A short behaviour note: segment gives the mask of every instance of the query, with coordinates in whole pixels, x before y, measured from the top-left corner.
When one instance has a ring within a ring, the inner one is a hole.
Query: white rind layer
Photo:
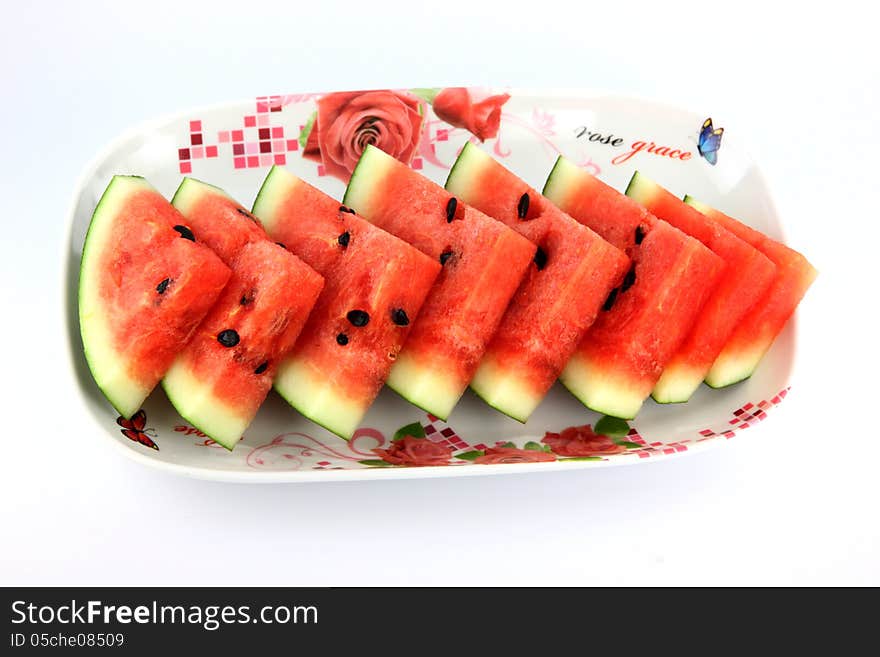
[[[292,406],[307,418],[345,439],[350,439],[366,413],[367,408],[351,399],[346,397],[337,389],[316,373],[310,365],[291,357],[280,365],[274,381],[275,390]]]
[[[399,356],[390,372],[386,385],[412,403],[442,420],[446,420],[464,392],[466,384],[452,377],[445,376],[435,368],[419,364],[404,351]]]
[[[388,171],[394,164],[396,160],[379,149],[373,146],[368,146],[364,151],[351,177],[343,200],[343,204],[354,210],[360,215],[369,220],[374,214],[372,202],[376,191],[376,181],[384,179]]]
[[[564,209],[567,203],[569,191],[577,188],[582,180],[590,174],[579,168],[573,163],[560,155],[546,182],[542,194],[559,207]]]
[[[569,362],[560,376],[560,380],[566,388],[586,406],[597,412],[627,420],[635,418],[650,391],[641,392],[634,389],[632,381],[616,375],[614,372],[602,371],[594,367],[585,359],[576,355]]]
[[[229,404],[218,399],[213,390],[213,382],[197,379],[183,361],[178,357],[163,379],[162,385],[171,403],[182,417],[209,437],[230,450],[238,443],[252,418],[239,415],[231,411]]]
[[[697,390],[703,381],[703,372],[699,369],[683,364],[679,365],[674,362],[666,366],[654,388],[651,395],[655,401],[662,404],[687,402]]]
[[[302,182],[300,178],[282,167],[278,166],[273,166],[267,175],[254,202],[252,212],[261,222],[267,233],[272,234],[276,226],[279,215],[278,209],[281,202],[292,194],[298,185]]]
[[[492,157],[471,142],[466,142],[450,172],[445,185],[447,191],[463,200],[467,203],[472,194],[475,181],[479,178],[478,173],[486,167],[495,163]]]
[[[742,381],[751,377],[772,344],[772,340],[762,340],[760,344],[755,344],[753,348],[747,351],[738,348],[734,354],[723,349],[716,359],[705,378],[706,384],[713,388],[722,388]]]
[[[536,395],[527,378],[510,369],[502,369],[489,359],[484,358],[477,370],[470,386],[475,393],[489,405],[516,420],[525,423],[543,399],[543,395]]]
[[[198,180],[193,178],[185,177],[179,186],[171,200],[172,205],[185,217],[189,216],[196,203],[207,194],[219,195],[231,199],[231,197],[223,190],[213,185]]]

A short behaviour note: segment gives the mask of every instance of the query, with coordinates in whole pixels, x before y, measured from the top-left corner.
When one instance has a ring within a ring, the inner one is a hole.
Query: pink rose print
[[[509,93],[490,96],[478,102],[474,102],[468,89],[460,87],[442,89],[435,97],[432,105],[435,114],[442,120],[456,127],[466,129],[482,141],[496,136],[499,128],[501,117],[501,109],[510,97]]]
[[[408,165],[418,147],[421,135],[422,115],[419,111],[420,100],[410,95],[389,90],[330,93],[321,97],[317,102],[317,115],[304,147],[303,156],[321,162],[327,174],[347,181],[366,146],[370,143]]]
[[[594,433],[591,425],[582,425],[584,426],[566,428],[560,433],[547,432],[542,440],[556,455],[569,457],[602,456],[626,452],[627,448],[614,442],[607,436]]]
[[[510,463],[544,462],[555,461],[557,456],[542,450],[522,449],[513,447],[490,447],[485,449],[484,453],[474,459],[474,463],[485,464]]]
[[[411,436],[406,436],[401,439],[395,441],[386,449],[374,449],[373,451],[385,461],[393,465],[418,466],[447,466],[452,456],[452,448],[423,438],[415,438]]]

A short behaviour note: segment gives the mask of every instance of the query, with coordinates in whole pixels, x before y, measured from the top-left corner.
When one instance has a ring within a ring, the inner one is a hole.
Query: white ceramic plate
[[[183,176],[189,174],[223,188],[250,207],[270,164],[279,163],[339,199],[345,183],[328,174],[328,168],[306,157],[298,140],[316,106],[317,93],[265,97],[187,112],[138,127],[109,145],[83,176],[72,203],[64,293],[67,317],[66,326],[76,386],[107,441],[137,460],[170,471],[216,480],[266,482],[476,475],[505,472],[544,471],[647,462],[717,445],[763,418],[787,395],[794,357],[794,322],[790,322],[751,379],[721,391],[702,387],[687,404],[662,406],[648,399],[623,444],[597,442],[595,452],[585,458],[535,462],[528,457],[540,452],[525,448],[511,464],[486,464],[454,456],[511,442],[518,448],[538,444],[546,432],[595,423],[599,416],[585,408],[557,384],[525,426],[508,418],[467,392],[446,424],[435,420],[386,389],[379,396],[353,440],[347,442],[306,420],[272,392],[240,444],[230,453],[188,426],[175,412],[159,387],[145,403],[142,443],[124,436],[114,411],[94,384],[82,353],[76,306],[79,260],[91,213],[113,173],[141,174],[170,198]],[[716,126],[727,127],[715,167],[698,154],[697,138],[707,113],[693,113],[646,101],[596,93],[473,89],[474,99],[505,92],[511,95],[500,107],[501,119],[497,137],[486,139],[483,146],[536,189],[541,189],[558,154],[563,153],[621,191],[638,168],[678,195],[690,194],[781,240],[784,235],[761,173],[737,141],[735,126],[725,126],[724,117],[712,114]],[[419,147],[410,165],[442,185],[459,148],[474,134],[438,119],[427,102],[422,102],[423,121]],[[447,466],[411,467],[386,464],[373,449],[387,447],[400,426],[421,423],[429,440],[452,449]],[[647,152],[650,143],[692,154],[683,160]],[[644,142],[647,147],[627,158],[636,142]]]

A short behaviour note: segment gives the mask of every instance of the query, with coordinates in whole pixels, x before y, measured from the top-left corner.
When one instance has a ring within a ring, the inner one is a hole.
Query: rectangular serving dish
[[[80,257],[91,214],[112,174],[141,174],[169,198],[185,174],[221,187],[249,207],[271,165],[281,165],[340,200],[345,188],[337,167],[315,154],[315,141],[307,139],[319,94],[295,94],[264,97],[188,111],[136,127],[110,144],[84,172],[71,203],[63,292],[71,367],[70,381],[96,421],[96,434],[134,459],[165,470],[214,480],[264,482],[480,475],[495,473],[587,468],[649,462],[715,446],[762,419],[787,395],[795,357],[795,325],[791,320],[751,379],[719,391],[703,386],[688,403],[660,406],[649,399],[623,439],[597,439],[590,452],[574,458],[547,452],[541,440],[546,433],[594,424],[599,418],[557,384],[525,425],[496,412],[468,391],[446,423],[431,417],[385,388],[352,440],[347,442],[301,417],[273,392],[235,450],[228,452],[187,424],[175,412],[159,387],[146,401],[140,443],[123,434],[115,412],[94,384],[82,353],[76,305]],[[644,100],[593,92],[470,89],[473,100],[491,99],[441,121],[430,106],[437,89],[372,92],[381,106],[383,95],[402,95],[418,104],[423,122],[412,138],[410,165],[441,185],[465,140],[475,141],[532,186],[540,190],[558,155],[563,154],[622,192],[636,168],[679,195],[690,194],[780,240],[784,236],[763,175],[738,142],[735,130],[727,130],[715,166],[701,156],[697,147],[699,131],[707,116]],[[445,466],[414,467],[386,463],[375,450],[387,447],[401,427],[418,424],[427,440],[449,449],[451,455]],[[505,458],[492,456],[494,447],[511,444],[517,449]],[[497,135],[488,137],[492,130],[490,111],[498,111]],[[713,116],[716,125],[724,125],[723,117]],[[351,98],[367,92],[345,92]]]

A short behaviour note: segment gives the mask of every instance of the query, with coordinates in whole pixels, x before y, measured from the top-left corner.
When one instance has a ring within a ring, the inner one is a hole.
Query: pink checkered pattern
[[[647,458],[653,455],[660,454],[670,454],[687,450],[686,441],[679,441],[671,443],[665,443],[657,442],[647,443],[645,439],[641,436],[636,428],[631,428],[625,439],[630,442],[640,445],[641,449],[634,448],[625,453],[635,455],[639,458]]]
[[[201,120],[191,120],[189,123],[189,145],[178,149],[178,153],[179,169],[180,173],[186,175],[192,173],[192,164],[194,160],[214,158],[218,157],[218,146],[215,144],[205,144],[205,139]]]
[[[285,105],[294,102],[302,102],[300,96],[261,96],[256,99],[255,113],[243,116],[240,127],[217,131],[216,144],[206,144],[206,133],[200,119],[194,119],[189,122],[189,144],[178,149],[179,172],[185,175],[192,173],[194,160],[215,158],[219,156],[220,145],[232,149],[229,153],[234,169],[267,167],[286,164],[288,153],[300,150],[297,138],[288,138],[282,125],[273,125],[273,113],[280,112]]]
[[[443,444],[456,451],[470,448],[469,444],[462,439],[453,428],[441,420],[430,414],[427,414],[427,419],[421,422],[425,432],[426,438],[433,442]]]
[[[766,419],[768,410],[779,404],[786,397],[791,387],[781,391],[769,400],[763,400],[756,403],[748,403],[732,412],[732,416],[724,429],[715,430],[707,428],[698,432],[701,437],[695,442],[699,442],[718,437],[723,437],[727,439],[734,437],[736,431],[744,429]]]
[[[256,98],[256,109],[257,113],[262,114],[272,112],[280,112],[284,104],[284,98],[278,94],[274,96],[261,96]]]
[[[283,105],[281,96],[258,97],[256,114],[243,116],[243,128],[218,132],[218,140],[222,143],[231,143],[233,164],[235,169],[268,167],[274,165],[286,165],[287,153],[299,150],[299,141],[287,137],[283,126],[271,125],[271,112],[280,112]]]

